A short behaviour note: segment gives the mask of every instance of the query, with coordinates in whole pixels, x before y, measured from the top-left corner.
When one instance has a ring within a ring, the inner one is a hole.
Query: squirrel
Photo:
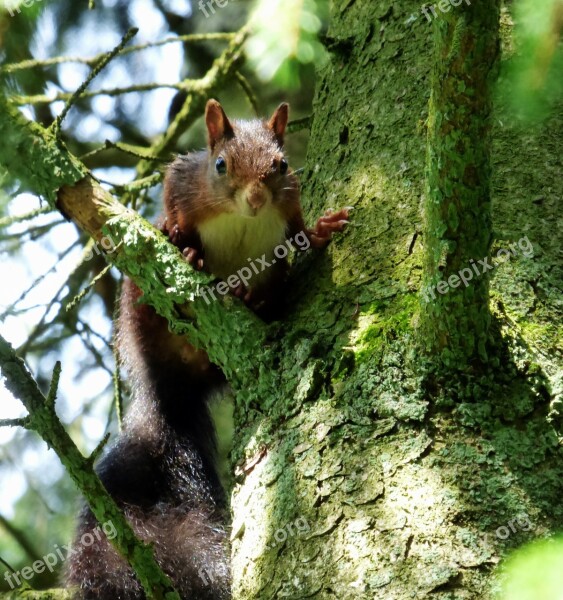
[[[183,337],[170,333],[167,322],[149,305],[140,303],[143,294],[130,279],[124,281],[116,330],[117,351],[131,380],[132,400],[120,435],[95,468],[106,489],[122,508],[138,537],[153,544],[156,559],[183,599],[222,600],[230,598],[230,576],[227,541],[227,501],[218,472],[216,456],[216,436],[209,410],[209,398],[228,385],[220,369],[211,363],[205,352],[192,346]],[[177,157],[167,169],[164,184],[164,213],[158,226],[195,269],[204,269],[223,280],[247,267],[253,259],[269,261],[269,269],[255,270],[231,290],[254,311],[268,319],[275,313],[270,307],[278,306],[288,268],[287,258],[273,258],[276,246],[301,234],[311,247],[322,248],[330,241],[332,233],[345,228],[349,210],[327,211],[310,230],[303,220],[298,179],[289,166],[283,151],[284,135],[288,120],[288,104],[282,102],[269,120],[230,121],[218,101],[208,100],[205,112],[208,150]],[[132,569],[103,536],[91,511],[86,506],[80,514],[73,550],[66,564],[65,582],[80,600],[141,600],[146,597]],[[95,541],[86,546],[84,539]]]

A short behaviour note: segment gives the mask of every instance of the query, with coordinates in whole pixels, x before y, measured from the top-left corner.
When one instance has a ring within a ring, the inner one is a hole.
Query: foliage
[[[563,4],[558,0],[544,0],[540,2],[533,0],[519,0],[514,7],[515,30],[514,32],[516,49],[507,66],[507,79],[500,91],[509,103],[515,116],[534,122],[543,120],[555,109],[557,101],[563,97],[563,46],[559,43],[563,32]]]
[[[554,538],[535,541],[519,549],[511,555],[503,566],[503,585],[499,600],[521,600],[552,599],[559,598],[561,594],[561,574],[563,570],[563,537],[559,536]]]

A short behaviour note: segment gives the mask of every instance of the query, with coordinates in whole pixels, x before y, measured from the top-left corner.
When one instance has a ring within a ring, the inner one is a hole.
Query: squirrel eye
[[[222,175],[226,173],[227,171],[227,167],[225,159],[223,157],[219,157],[216,161],[215,166],[217,173]]]
[[[288,169],[288,163],[283,157],[280,161],[280,173],[281,175],[285,175],[287,173]]]

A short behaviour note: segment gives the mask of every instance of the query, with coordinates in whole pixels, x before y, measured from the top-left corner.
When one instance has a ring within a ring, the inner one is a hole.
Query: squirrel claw
[[[247,304],[251,302],[252,298],[252,288],[247,289],[241,282],[237,287],[233,289],[233,295],[241,300]]]
[[[168,230],[168,234],[169,238],[172,244],[176,245],[180,242],[181,236],[181,232],[178,224],[175,224],[172,228],[171,230]]]
[[[187,247],[181,252],[186,259],[189,264],[191,264],[194,269],[199,270],[203,270],[203,259],[198,257],[198,252],[195,248]]]
[[[333,233],[342,231],[348,223],[349,211],[348,207],[335,211],[332,209],[327,209],[324,214],[318,220],[315,228],[310,232],[310,236],[311,245],[316,248],[322,248],[328,244]]]

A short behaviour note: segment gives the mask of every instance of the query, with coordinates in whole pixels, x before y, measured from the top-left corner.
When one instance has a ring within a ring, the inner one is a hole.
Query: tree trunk
[[[421,344],[450,369],[466,370],[471,363],[486,363],[490,321],[488,257],[491,239],[490,180],[490,144],[492,89],[499,48],[499,27],[500,1],[491,2],[477,1],[438,15],[434,21],[435,36],[428,125],[427,178],[424,237],[426,254],[423,293],[424,310],[421,314]]]
[[[284,381],[297,383],[293,394],[288,385],[252,404],[235,403],[237,481],[233,494],[233,565],[235,598],[361,598],[393,600],[407,598],[490,598],[497,584],[492,568],[510,548],[562,526],[560,453],[554,428],[546,420],[551,400],[552,417],[556,416],[561,388],[556,363],[557,332],[549,320],[562,317],[556,303],[556,241],[541,233],[556,224],[557,169],[562,123],[556,117],[535,132],[509,125],[503,107],[496,107],[493,152],[493,218],[496,234],[493,248],[517,247],[511,259],[495,267],[491,289],[492,329],[503,338],[489,350],[489,373],[475,378],[470,388],[452,379],[446,387],[429,387],[416,352],[418,325],[441,315],[456,293],[430,307],[418,304],[424,253],[422,243],[426,129],[432,65],[432,25],[422,16],[419,2],[333,2],[327,45],[330,57],[319,78],[302,196],[311,221],[326,207],[355,205],[350,229],[324,252],[298,260],[290,288],[291,313],[280,328],[278,361],[272,364]],[[464,293],[444,329],[456,342],[455,359],[472,357],[487,329],[481,328],[470,345],[460,339],[471,319],[486,324],[486,280]],[[485,180],[477,186],[470,212],[482,210],[483,227],[471,239],[471,223],[459,218],[456,260],[447,267],[453,272],[465,259],[486,257],[489,240]],[[477,163],[486,166],[486,139],[479,144]],[[532,260],[521,241],[526,234],[537,251]],[[470,10],[482,13],[485,2],[474,1]],[[440,337],[438,329],[427,340],[432,349]],[[488,36],[495,28],[491,21],[479,34]],[[465,4],[454,9],[459,16],[469,9]]]

